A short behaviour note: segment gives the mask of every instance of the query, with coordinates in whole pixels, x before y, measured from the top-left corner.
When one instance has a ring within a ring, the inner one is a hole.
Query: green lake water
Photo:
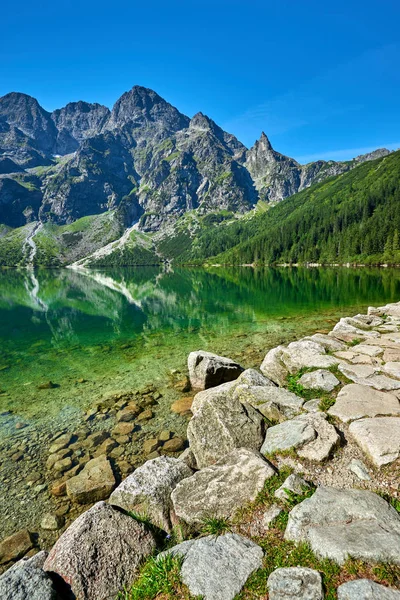
[[[86,408],[100,395],[130,390],[149,383],[168,388],[171,370],[178,369],[184,373],[187,355],[191,350],[204,349],[241,359],[245,366],[257,366],[267,350],[277,344],[316,330],[330,329],[338,317],[365,309],[369,305],[377,305],[400,299],[400,271],[389,269],[300,269],[256,269],[246,268],[205,270],[181,269],[166,271],[156,268],[125,269],[103,271],[43,270],[36,272],[9,270],[0,272],[0,414],[10,410],[13,415],[0,416],[0,433],[10,433],[15,419],[30,423],[46,419],[57,420]],[[58,386],[54,390],[39,390],[38,386],[50,380]],[[77,384],[83,378],[86,384]]]

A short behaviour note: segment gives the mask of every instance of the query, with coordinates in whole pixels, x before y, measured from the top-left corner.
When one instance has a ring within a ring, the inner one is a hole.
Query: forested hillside
[[[228,225],[202,233],[193,243],[191,250],[179,258],[179,262],[196,261],[203,262],[213,256],[213,262],[226,264],[273,263],[297,263],[310,262],[327,263],[360,262],[369,264],[376,263],[400,263],[400,150],[388,156],[369,163],[362,164],[353,170],[313,186],[283,201],[265,213],[257,214],[251,219],[242,219]]]

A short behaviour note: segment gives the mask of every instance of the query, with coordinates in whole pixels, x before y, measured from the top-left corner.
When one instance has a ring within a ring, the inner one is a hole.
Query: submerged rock
[[[4,564],[18,559],[24,556],[33,546],[32,536],[28,530],[24,529],[4,539],[0,544],[0,564]]]
[[[262,566],[263,550],[252,541],[238,534],[228,533],[220,536],[209,536],[194,540],[186,541],[161,554],[160,557],[170,554],[183,557],[183,561],[181,569],[181,575],[183,583],[188,586],[191,596],[200,596],[206,600],[232,600],[242,589],[251,573]]]
[[[74,502],[81,504],[86,504],[104,499],[108,497],[116,485],[114,474],[109,461],[104,454],[89,461],[78,475],[67,480],[66,485],[67,496]]]

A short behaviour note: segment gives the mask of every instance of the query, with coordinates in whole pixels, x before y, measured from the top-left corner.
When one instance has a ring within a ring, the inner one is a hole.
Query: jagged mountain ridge
[[[180,218],[186,211],[196,209],[202,214],[224,209],[240,214],[251,210],[259,199],[274,203],[301,190],[315,182],[348,170],[360,162],[362,157],[350,162],[318,161],[304,166],[274,150],[265,134],[249,150],[231,134],[225,132],[208,117],[198,112],[191,120],[152,90],[137,85],[118,99],[111,111],[106,107],[81,101],[72,103],[51,113],[44,110],[34,98],[14,92],[0,98],[0,157],[3,167],[0,182],[0,222],[13,228],[38,219],[66,225],[82,217],[116,209],[122,227],[127,227],[140,218],[139,228],[145,231],[156,231]],[[374,153],[369,153],[367,160],[374,159]]]

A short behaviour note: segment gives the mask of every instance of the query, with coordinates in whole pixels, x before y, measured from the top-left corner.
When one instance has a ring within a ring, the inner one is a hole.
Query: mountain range
[[[119,98],[111,110],[104,106],[81,101],[71,103],[50,113],[43,109],[35,99],[25,94],[12,92],[0,98],[0,264],[68,264],[94,255],[95,262],[133,243],[141,252],[140,262],[147,262],[149,250],[160,259],[168,259],[168,245],[183,235],[187,243],[201,227],[228,219],[237,220],[270,208],[285,199],[331,177],[345,173],[365,162],[388,156],[389,150],[381,149],[346,162],[318,161],[304,165],[274,150],[265,134],[249,149],[204,114],[198,113],[190,119],[150,89],[136,86]]]

